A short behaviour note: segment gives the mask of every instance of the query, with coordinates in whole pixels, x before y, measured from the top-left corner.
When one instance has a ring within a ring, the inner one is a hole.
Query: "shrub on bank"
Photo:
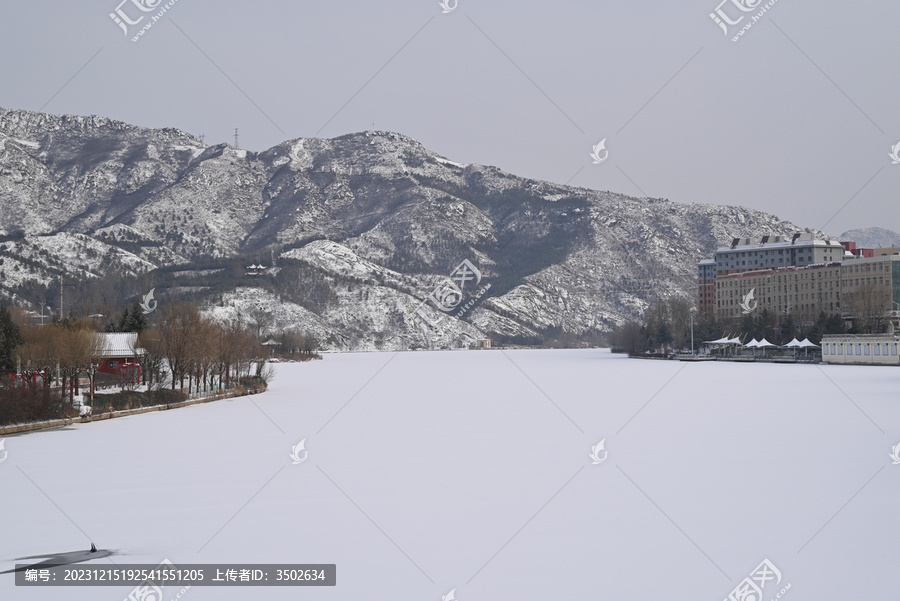
[[[243,377],[237,380],[237,387],[242,394],[250,393],[252,394],[264,391],[267,387],[266,378],[254,376],[252,377]]]
[[[143,392],[125,391],[109,394],[95,394],[92,407],[94,412],[117,411],[146,407],[179,403],[187,400],[187,395],[180,390],[160,389]]]
[[[67,400],[63,398],[59,391],[43,387],[36,388],[0,387],[0,426],[26,423],[73,417],[77,414]]]

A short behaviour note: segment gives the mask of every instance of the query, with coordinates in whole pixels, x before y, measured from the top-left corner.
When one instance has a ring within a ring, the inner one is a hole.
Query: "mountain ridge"
[[[864,228],[857,228],[841,233],[840,240],[850,240],[856,242],[858,247],[865,248],[879,248],[900,247],[900,234],[892,230],[879,227],[868,227]]]
[[[336,286],[336,302],[347,319],[338,311],[321,309],[315,324],[329,323],[336,347],[389,348],[462,344],[477,337],[506,336],[532,339],[552,330],[571,333],[604,332],[642,313],[654,299],[695,294],[696,262],[733,237],[814,232],[760,211],[725,205],[684,204],[551,183],[512,175],[495,167],[457,162],[434,153],[412,138],[394,132],[364,131],[331,138],[296,138],[259,152],[236,149],[226,144],[208,146],[181,130],[141,128],[101,117],[58,116],[0,109],[0,224],[1,292],[27,295],[27,284],[44,285],[67,265],[84,267],[78,278],[150,274],[156,269],[243,256],[278,254]],[[479,269],[492,290],[460,319],[445,319],[433,302],[426,305],[444,330],[436,333],[415,323],[415,307],[466,258]],[[338,245],[359,274],[341,274],[336,254],[332,265],[313,252],[322,242]],[[102,258],[100,269],[88,270],[90,252]],[[388,301],[394,322],[376,316]],[[276,289],[291,289],[277,274],[272,276]],[[383,269],[398,274],[385,283]],[[240,282],[240,287],[253,287],[253,278]]]

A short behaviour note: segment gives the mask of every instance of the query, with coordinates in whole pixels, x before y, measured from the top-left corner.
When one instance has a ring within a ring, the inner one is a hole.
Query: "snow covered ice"
[[[0,571],[11,569],[19,557],[87,550],[92,540],[120,563],[336,563],[337,587],[192,587],[181,599],[316,599],[353,600],[438,599],[454,588],[456,600],[723,599],[766,558],[781,571],[782,583],[765,587],[767,601],[789,582],[785,600],[894,598],[900,543],[900,469],[888,455],[900,439],[897,369],[872,367],[639,361],[597,350],[494,351],[327,354],[322,362],[281,364],[267,394],[5,438],[6,459],[0,467]],[[122,600],[133,587],[14,587],[12,574],[0,575],[0,599]],[[596,465],[590,454],[603,438],[608,457]],[[306,460],[295,464],[291,451],[305,438]],[[165,601],[174,598],[180,587],[167,587]],[[103,559],[78,565],[110,565]]]

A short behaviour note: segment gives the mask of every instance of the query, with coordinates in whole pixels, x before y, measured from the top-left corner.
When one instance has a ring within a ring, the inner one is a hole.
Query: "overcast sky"
[[[900,2],[778,0],[734,43],[731,37],[767,4],[759,0],[727,0],[719,9],[730,20],[744,19],[725,33],[710,17],[720,0],[616,2],[584,1],[556,2],[459,0],[455,9],[444,14],[438,0],[390,0],[347,2],[178,0],[136,43],[130,38],[162,8],[143,13],[135,4],[155,6],[160,0],[6,2],[0,26],[0,107],[59,113],[101,115],[148,127],[175,127],[205,137],[206,143],[233,142],[234,128],[240,128],[240,147],[260,151],[291,137],[329,137],[369,129],[398,131],[455,161],[493,165],[519,175],[585,187],[689,203],[738,204],[771,212],[805,227],[822,228],[835,235],[853,227],[881,226],[900,231],[900,167],[887,156],[900,140],[900,71],[897,67]],[[108,16],[118,8],[130,20],[146,15],[126,33]],[[609,157],[601,165],[591,162],[591,147],[605,137]]]

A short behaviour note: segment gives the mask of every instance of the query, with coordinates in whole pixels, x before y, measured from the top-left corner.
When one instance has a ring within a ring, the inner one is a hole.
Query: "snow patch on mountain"
[[[204,308],[203,313],[209,317],[218,321],[237,320],[250,325],[256,313],[263,313],[271,316],[271,324],[263,334],[274,335],[289,329],[296,329],[314,334],[321,343],[320,350],[335,350],[343,348],[343,338],[340,331],[335,329],[324,319],[300,305],[279,298],[270,291],[254,287],[242,287],[223,295],[218,304]]]

